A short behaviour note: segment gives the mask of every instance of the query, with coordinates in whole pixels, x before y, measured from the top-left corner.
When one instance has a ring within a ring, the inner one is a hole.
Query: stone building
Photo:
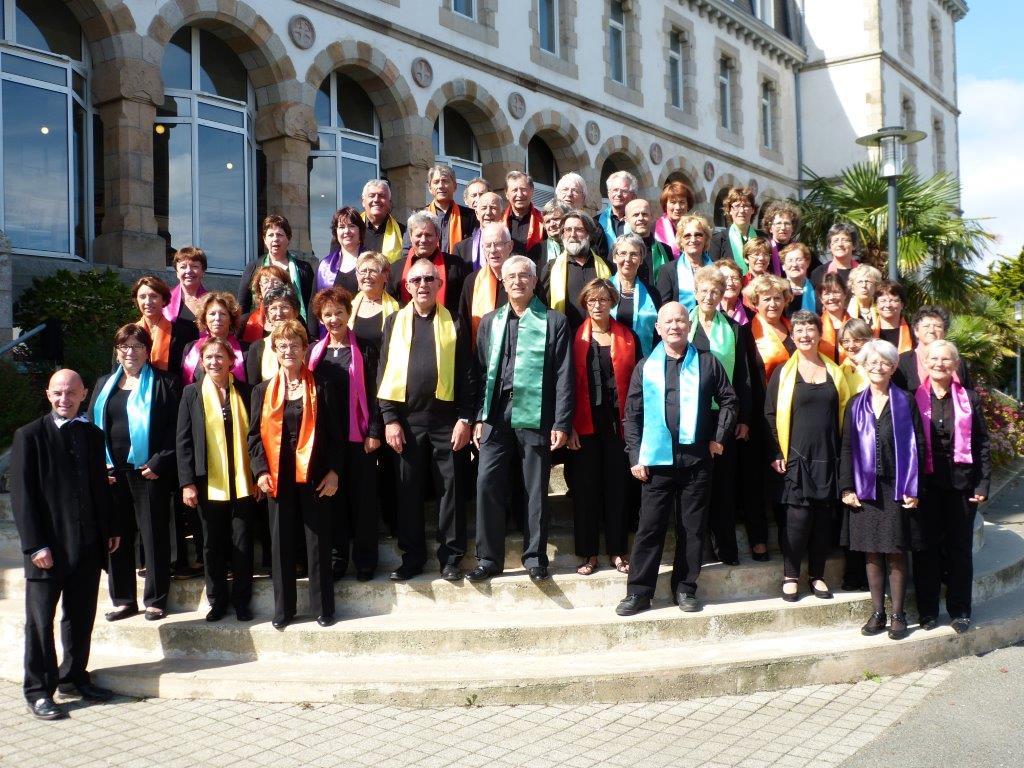
[[[438,157],[453,164],[461,181],[481,174],[500,188],[507,170],[526,167],[544,197],[560,174],[576,170],[589,182],[589,207],[600,207],[604,179],[615,169],[630,169],[653,201],[668,179],[686,180],[706,214],[730,185],[754,185],[762,198],[797,194],[803,163],[826,175],[864,156],[854,137],[900,121],[930,133],[914,159],[922,171],[957,167],[954,23],[968,10],[960,0],[343,0],[0,0],[0,226],[11,242],[15,295],[36,275],[59,268],[111,265],[127,272],[163,269],[174,249],[193,242],[208,251],[212,272],[228,283],[259,250],[258,221],[267,211],[285,214],[294,226],[293,250],[322,257],[334,207],[355,202],[365,179],[381,175],[391,180],[398,214],[425,203],[424,170]]]

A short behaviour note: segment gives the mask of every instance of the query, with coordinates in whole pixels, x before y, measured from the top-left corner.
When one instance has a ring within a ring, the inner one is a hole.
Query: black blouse
[[[111,457],[115,468],[119,470],[129,468],[128,457],[131,451],[131,442],[127,404],[131,391],[116,386],[110,394],[105,407],[105,426],[108,437]]]

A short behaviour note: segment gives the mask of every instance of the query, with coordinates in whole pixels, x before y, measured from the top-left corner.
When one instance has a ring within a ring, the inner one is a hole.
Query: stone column
[[[103,123],[104,200],[105,210],[100,233],[94,241],[94,262],[138,269],[163,269],[166,265],[166,242],[158,235],[154,213],[153,154],[153,130],[157,104],[163,103],[163,87],[159,66],[135,59],[115,59],[98,64],[93,73],[93,95]]]
[[[256,139],[260,142],[266,159],[267,173],[267,212],[281,215],[288,219],[292,229],[291,250],[306,257],[313,255],[309,231],[308,160],[311,147],[317,136],[315,116],[311,106],[295,102],[282,102],[261,108],[256,121]]]
[[[393,216],[403,223],[412,212],[425,206],[428,201],[426,173],[435,161],[431,139],[431,127],[425,119],[419,118],[418,123],[403,126],[404,130],[384,139],[381,146],[380,161],[382,171],[387,177],[392,189]]]
[[[13,279],[10,242],[4,232],[0,229],[0,345],[12,340],[13,326]]]

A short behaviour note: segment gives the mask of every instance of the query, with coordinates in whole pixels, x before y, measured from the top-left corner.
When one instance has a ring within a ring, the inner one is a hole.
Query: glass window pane
[[[154,210],[159,234],[166,240],[168,252],[172,252],[183,246],[193,244],[192,211],[192,165],[191,126],[187,124],[157,124],[154,130]]]
[[[681,108],[681,95],[682,89],[680,68],[680,62],[678,58],[670,56],[668,60],[670,77],[670,96],[672,105],[677,108]]]
[[[191,74],[191,28],[185,27],[176,32],[165,47],[164,54],[161,66],[164,85],[165,89],[177,89],[188,90],[192,89]]]
[[[314,253],[321,258],[329,253],[331,240],[330,223],[336,209],[345,203],[339,200],[337,193],[337,156],[321,156],[309,158],[309,225],[311,241]]]
[[[354,154],[369,158],[376,161],[377,157],[377,145],[345,137],[342,137],[342,151],[348,153]]]
[[[435,121],[432,131],[432,143],[433,151],[435,156],[442,154],[440,144],[440,118]]]
[[[3,168],[5,230],[14,247],[28,249],[69,253],[68,165],[67,95],[18,83],[4,82],[2,86]]]
[[[445,107],[444,112],[444,126],[445,130],[444,143],[444,154],[476,162],[480,159],[474,134],[468,122],[454,109]]]
[[[318,133],[319,139],[319,151],[328,151],[335,150],[336,146],[336,134],[324,131]]]
[[[62,86],[67,86],[67,68],[56,66],[5,53],[0,60],[3,72],[54,84]]]
[[[239,101],[247,101],[247,74],[244,66],[233,51],[219,38],[205,30],[200,30],[200,91]]]
[[[16,0],[16,40],[20,44],[59,55],[64,55],[76,61],[82,61],[82,35],[81,28],[74,16],[63,2],[39,2],[39,0]]]
[[[473,0],[453,0],[453,8],[455,12],[471,18],[474,18]]]
[[[609,46],[610,60],[611,78],[617,82],[624,83],[623,51],[622,50],[622,34],[621,30],[614,28],[609,28]]]
[[[188,97],[175,97],[167,96],[165,100],[164,104],[157,108],[157,113],[158,117],[187,117],[191,115],[191,106],[192,100]]]
[[[357,83],[345,75],[337,73],[338,101],[338,126],[354,131],[371,135],[376,135],[374,107],[364,89]]]
[[[611,20],[615,22],[622,23],[624,19],[623,5],[621,0],[611,0],[610,6],[611,14]]]
[[[331,77],[327,76],[316,93],[315,102],[315,115],[318,126],[325,127],[331,127],[331,104],[330,93]]]
[[[240,269],[246,260],[245,166],[245,136],[206,126],[199,126],[198,131],[198,182],[197,187],[199,220],[197,244],[206,251],[211,268]]]
[[[198,116],[199,118],[237,127],[244,127],[245,121],[245,114],[239,111],[200,102],[198,108]]]
[[[92,118],[92,150],[93,190],[92,209],[94,233],[99,235],[105,210],[105,190],[104,147],[103,124],[97,111]]]
[[[72,171],[74,254],[80,257],[85,257],[88,234],[87,230],[86,193],[86,132],[87,118],[83,106],[73,102],[73,116],[72,120],[73,136]]]
[[[347,158],[342,158],[342,187],[340,199],[340,205],[351,205],[357,208],[361,208],[361,195],[364,184],[371,179],[378,178],[377,164]]]
[[[542,49],[552,53],[557,53],[556,28],[556,6],[557,0],[540,0],[539,29],[540,46]]]

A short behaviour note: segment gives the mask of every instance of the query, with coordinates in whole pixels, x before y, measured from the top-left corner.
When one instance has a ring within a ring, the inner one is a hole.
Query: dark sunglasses
[[[424,284],[432,284],[437,278],[431,275],[424,275],[422,276],[408,277],[408,282],[415,285]]]

